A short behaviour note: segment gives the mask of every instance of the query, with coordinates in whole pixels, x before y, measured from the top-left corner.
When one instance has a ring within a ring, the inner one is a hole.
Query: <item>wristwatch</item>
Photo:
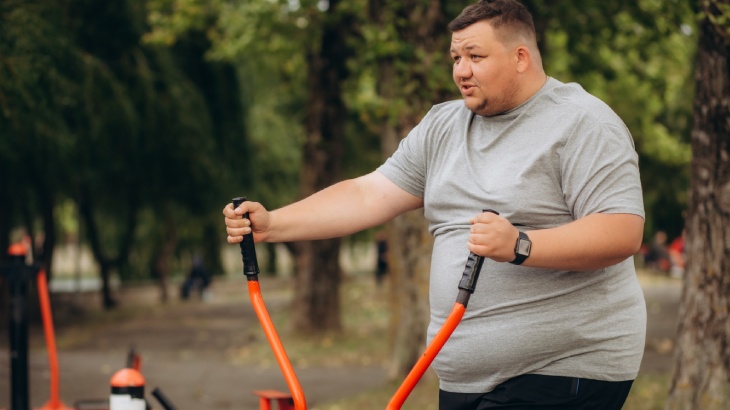
[[[516,265],[520,265],[529,257],[532,243],[526,233],[520,231],[515,246],[514,250],[515,254],[515,259],[509,263]]]

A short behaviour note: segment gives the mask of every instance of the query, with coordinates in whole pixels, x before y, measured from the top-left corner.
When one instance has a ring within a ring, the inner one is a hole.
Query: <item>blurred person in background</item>
[[[209,297],[209,292],[208,288],[211,282],[210,274],[205,266],[203,259],[200,255],[195,255],[192,261],[192,265],[189,273],[186,279],[181,286],[181,298],[185,300],[189,299],[191,292],[197,292],[201,300],[207,300]]]

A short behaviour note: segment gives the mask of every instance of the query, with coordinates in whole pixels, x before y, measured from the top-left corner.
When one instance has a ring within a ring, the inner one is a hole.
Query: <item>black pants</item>
[[[527,374],[509,380],[499,385],[492,391],[488,393],[455,393],[439,390],[439,410],[531,409],[574,410],[617,410],[621,409],[628,395],[633,381],[610,382],[597,380],[566,377]]]

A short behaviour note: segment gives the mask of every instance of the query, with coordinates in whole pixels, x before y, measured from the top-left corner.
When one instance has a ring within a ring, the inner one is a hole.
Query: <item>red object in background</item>
[[[678,267],[684,270],[685,264],[685,250],[684,231],[681,235],[673,240],[668,247],[669,256],[673,265]]]
[[[8,249],[8,255],[13,256],[24,256],[27,254],[27,250],[24,244],[20,243],[15,243],[11,245],[10,245]]]
[[[290,394],[285,393],[275,390],[258,390],[253,392],[253,394],[259,397],[259,410],[272,410],[273,408],[271,404],[274,400],[278,405],[278,410],[295,410],[292,397]]]

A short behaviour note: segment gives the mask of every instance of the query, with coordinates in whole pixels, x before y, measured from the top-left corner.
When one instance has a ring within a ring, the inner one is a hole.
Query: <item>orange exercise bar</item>
[[[465,312],[465,306],[458,302],[454,304],[452,311],[446,321],[407,376],[388,404],[386,410],[399,410],[439,352],[460,322]]]
[[[61,402],[59,394],[59,369],[54,330],[47,284],[46,273],[44,269],[40,269],[37,275],[37,287],[41,309],[45,336],[49,359],[50,375],[50,400],[40,408],[35,410],[74,410],[66,406]]]
[[[458,287],[459,291],[452,311],[423,354],[414,366],[387,406],[386,410],[399,410],[420,379],[463,318],[469,300],[475,289],[485,258],[470,252]],[[493,210],[486,209],[482,212],[488,212],[499,213]]]
[[[264,303],[260,288],[259,281],[248,277],[248,289],[252,304],[282,372],[291,393],[295,406],[295,410],[306,410],[306,401],[303,391],[296,375]]]

